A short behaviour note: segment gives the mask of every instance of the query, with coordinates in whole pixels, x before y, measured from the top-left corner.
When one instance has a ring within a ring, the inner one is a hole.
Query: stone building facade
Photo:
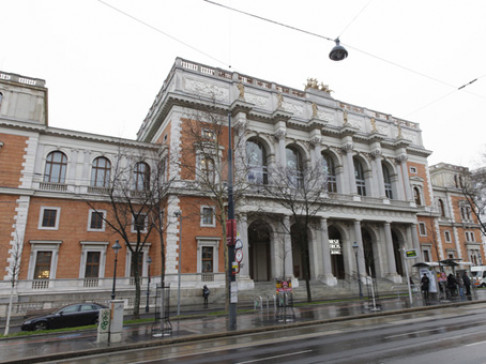
[[[358,268],[364,278],[368,275],[397,284],[404,282],[405,266],[417,262],[404,259],[403,251],[414,249],[420,252],[418,260],[432,261],[454,257],[467,265],[485,262],[480,233],[473,216],[467,221],[461,217],[462,198],[459,191],[439,177],[459,167],[444,165],[428,168],[427,157],[432,153],[424,147],[419,124],[334,99],[329,88],[310,79],[305,91],[177,58],[140,129],[136,141],[49,127],[47,113],[47,89],[44,81],[0,72],[0,242],[1,296],[7,294],[13,266],[18,262],[19,280],[15,293],[19,300],[29,301],[42,294],[104,296],[110,291],[114,269],[113,242],[119,238],[99,215],[109,218],[111,213],[106,192],[115,165],[125,165],[128,180],[132,179],[136,190],[140,167],[149,172],[162,158],[166,167],[162,180],[170,184],[163,208],[165,221],[164,242],[166,282],[174,286],[180,277],[183,290],[199,289],[204,285],[219,289],[225,285],[225,240],[220,217],[227,207],[218,194],[227,187],[228,120],[232,125],[234,158],[237,232],[242,245],[243,259],[237,278],[239,290],[249,290],[259,283],[287,277],[298,287],[307,268],[313,284],[325,287],[338,286],[355,278]],[[308,166],[321,166],[325,176],[308,227],[307,260],[296,246],[293,214],[275,195],[269,194],[269,184],[278,169],[292,169],[297,184]],[[147,240],[140,264],[144,286],[150,270],[152,287],[161,282],[161,241],[154,233]],[[130,293],[133,289],[129,250],[123,246],[118,256],[118,290]],[[209,176],[212,180],[212,188],[202,181]]]

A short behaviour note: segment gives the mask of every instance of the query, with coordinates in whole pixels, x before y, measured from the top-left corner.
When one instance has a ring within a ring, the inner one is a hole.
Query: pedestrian
[[[207,285],[204,285],[203,290],[202,288],[202,293],[204,300],[204,305],[207,309],[208,305],[208,300],[210,292],[209,287],[208,289]]]
[[[457,294],[457,282],[453,274],[451,273],[450,273],[447,278],[447,288],[449,289],[451,298],[456,296]]]
[[[467,298],[470,299],[471,297],[471,281],[469,277],[465,271],[463,274],[463,280]]]
[[[426,304],[428,303],[429,295],[429,289],[430,281],[426,274],[424,273],[422,278],[421,281],[421,290],[423,295],[424,303]]]
[[[463,279],[459,273],[456,273],[456,277],[457,286],[460,298],[462,300],[464,299],[464,295],[465,287]]]

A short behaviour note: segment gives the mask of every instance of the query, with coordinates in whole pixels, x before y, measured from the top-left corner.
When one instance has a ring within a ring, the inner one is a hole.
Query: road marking
[[[486,341],[481,341],[479,342],[473,343],[465,345],[466,346],[471,347],[469,346],[481,345],[486,344]]]
[[[411,335],[424,333],[436,331],[436,329],[431,329],[433,330],[424,330],[411,332],[400,334],[393,335],[389,336],[386,336],[385,339],[394,338],[404,336],[409,336]]]
[[[303,354],[304,353],[312,352],[314,350],[303,350],[305,351],[296,352],[292,353],[284,354],[258,359],[247,361],[234,363],[237,364],[246,364],[253,363],[275,359],[286,357]]]

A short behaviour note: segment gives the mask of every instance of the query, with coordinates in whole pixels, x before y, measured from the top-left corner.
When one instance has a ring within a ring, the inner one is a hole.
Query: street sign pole
[[[405,261],[405,265],[407,280],[409,297],[410,305],[411,307],[413,304],[413,299],[412,295],[410,279],[408,267],[408,263],[406,262]],[[413,249],[411,250],[405,250],[404,248],[404,256],[405,260],[412,259],[414,259],[418,257],[417,251]]]

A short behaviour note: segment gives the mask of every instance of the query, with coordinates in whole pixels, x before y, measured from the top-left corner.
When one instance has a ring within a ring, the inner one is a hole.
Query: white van
[[[473,286],[476,287],[486,287],[486,266],[472,266],[471,268],[472,282]]]

